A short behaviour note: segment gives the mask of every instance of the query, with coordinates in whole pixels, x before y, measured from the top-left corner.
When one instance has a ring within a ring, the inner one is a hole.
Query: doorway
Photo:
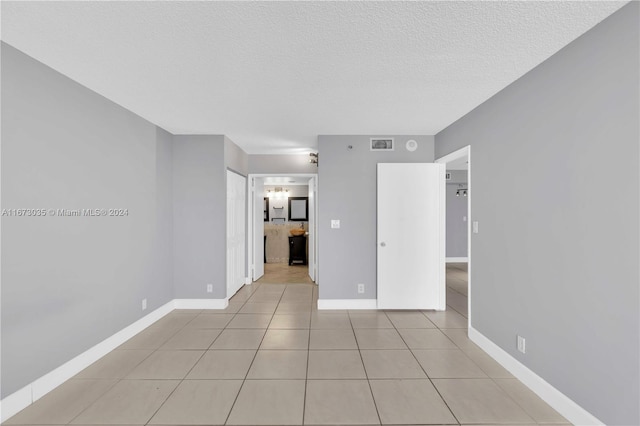
[[[467,318],[470,326],[471,317],[470,313],[471,289],[470,271],[471,267],[471,233],[472,229],[471,216],[471,166],[470,145],[437,159],[436,163],[444,164],[446,168],[446,220],[447,224],[446,253],[446,276],[447,308],[455,311]]]
[[[247,239],[248,255],[248,283],[283,284],[306,284],[318,282],[317,265],[317,174],[249,174],[248,209],[249,214]]]

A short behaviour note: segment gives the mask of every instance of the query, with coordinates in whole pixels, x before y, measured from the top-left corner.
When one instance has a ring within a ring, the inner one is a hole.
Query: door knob
[[[381,242],[380,245],[382,247],[386,247],[386,243],[385,242]]]

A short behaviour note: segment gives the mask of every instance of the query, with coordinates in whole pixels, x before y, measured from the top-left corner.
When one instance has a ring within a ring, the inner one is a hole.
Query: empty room
[[[0,8],[0,421],[4,425],[640,425],[640,2],[629,1],[1,1]]]

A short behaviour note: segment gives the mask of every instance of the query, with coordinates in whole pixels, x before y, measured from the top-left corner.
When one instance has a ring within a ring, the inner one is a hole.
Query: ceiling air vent
[[[370,138],[370,151],[394,151],[394,138]]]

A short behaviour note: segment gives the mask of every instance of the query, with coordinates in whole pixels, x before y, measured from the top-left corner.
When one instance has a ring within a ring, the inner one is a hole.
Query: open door
[[[252,278],[254,282],[264,275],[264,260],[265,256],[264,227],[265,210],[264,195],[264,179],[259,177],[254,177],[252,187],[253,205],[254,211],[252,216],[254,221],[253,226],[253,238],[254,236],[253,247],[254,251],[253,256],[253,267]]]
[[[377,303],[379,309],[425,309],[446,310],[445,266],[445,168],[443,164],[425,163],[380,163],[377,172]]]
[[[228,170],[227,173],[227,241],[227,298],[231,298],[244,284],[245,270],[245,236],[246,214],[246,178],[233,172]]]
[[[308,273],[312,281],[316,282],[316,271],[317,267],[316,256],[316,240],[317,242],[316,233],[316,202],[317,192],[316,177],[312,177],[309,181],[308,188],[308,230],[309,234],[308,241]]]

